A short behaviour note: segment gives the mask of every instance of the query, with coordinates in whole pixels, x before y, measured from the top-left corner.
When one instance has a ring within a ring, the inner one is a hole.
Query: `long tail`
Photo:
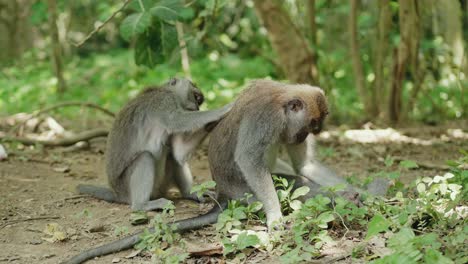
[[[142,230],[137,233],[132,235],[116,241],[100,246],[96,248],[90,249],[79,254],[66,261],[62,262],[62,264],[77,264],[82,263],[92,258],[117,252],[130,248],[136,244],[140,241],[140,237],[143,232]],[[177,227],[176,231],[181,233],[187,231],[200,228],[207,225],[212,224],[216,222],[219,214],[227,207],[227,202],[222,201],[224,202],[220,202],[220,206],[216,205],[208,212],[206,214],[191,218],[182,220],[176,221]],[[154,228],[150,228],[149,231],[154,233]]]
[[[121,203],[121,201],[117,198],[115,194],[111,189],[104,187],[100,187],[92,185],[79,184],[77,187],[78,192],[81,194],[87,194],[99,199],[101,199],[110,202],[114,202]]]

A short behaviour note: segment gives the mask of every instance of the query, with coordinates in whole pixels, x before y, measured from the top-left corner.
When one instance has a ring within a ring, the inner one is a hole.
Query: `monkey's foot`
[[[210,191],[206,191],[202,197],[198,197],[195,193],[189,194],[184,196],[184,198],[192,200],[200,203],[204,203],[210,200],[211,199],[216,199],[216,192]]]
[[[142,210],[147,211],[161,210],[162,209],[171,203],[172,203],[172,201],[164,198],[160,198],[156,200],[151,200],[143,204]]]

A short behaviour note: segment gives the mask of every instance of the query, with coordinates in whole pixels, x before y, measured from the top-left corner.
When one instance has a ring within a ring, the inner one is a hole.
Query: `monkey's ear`
[[[173,86],[177,84],[177,78],[173,77],[175,78],[171,78],[169,82],[170,85]]]
[[[288,102],[286,106],[287,109],[292,111],[297,112],[303,109],[304,107],[304,103],[299,99],[293,99],[289,101]]]

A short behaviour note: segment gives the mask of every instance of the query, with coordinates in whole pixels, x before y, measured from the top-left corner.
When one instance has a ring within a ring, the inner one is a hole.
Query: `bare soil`
[[[86,249],[107,243],[116,239],[115,230],[121,227],[128,227],[129,234],[141,229],[145,226],[132,226],[129,219],[132,210],[126,205],[112,204],[88,197],[78,196],[75,190],[76,186],[81,183],[107,185],[104,170],[104,159],[105,139],[94,139],[89,149],[65,152],[63,148],[55,148],[39,149],[3,143],[9,153],[8,159],[0,162],[0,263],[58,263]],[[360,179],[384,168],[382,160],[388,155],[436,165],[443,165],[445,161],[458,158],[460,149],[468,150],[468,143],[466,139],[449,138],[442,143],[435,143],[431,145],[423,145],[402,143],[363,144],[344,141],[324,140],[319,143],[325,154],[321,159],[341,175],[346,176],[357,175]],[[196,184],[210,179],[205,144],[192,159],[192,169]],[[190,201],[176,200],[176,219],[186,218],[204,212],[210,208],[210,204],[198,204]],[[129,259],[125,258],[132,250],[122,252],[98,258],[87,263],[140,263],[149,261],[148,256],[137,256]],[[197,244],[214,242],[214,229],[209,227],[204,229],[184,234],[184,238]],[[44,233],[45,225],[56,222],[67,234],[64,241],[51,243],[43,239],[51,236]],[[420,168],[415,170],[402,170],[403,182],[408,182],[420,176],[433,176],[445,172],[439,169]],[[434,132],[428,128],[419,127],[407,133],[416,138],[440,138],[446,129],[440,129],[441,132]],[[229,262],[221,256],[199,258],[192,257],[188,263],[220,263]],[[260,252],[248,260],[247,263],[275,262],[268,254]],[[454,128],[460,128],[456,123]]]

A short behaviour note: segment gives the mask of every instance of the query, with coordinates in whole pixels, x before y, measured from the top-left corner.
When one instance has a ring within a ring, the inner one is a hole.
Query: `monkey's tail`
[[[87,194],[96,198],[104,200],[110,202],[122,203],[111,189],[105,187],[101,187],[92,185],[79,184],[77,187],[78,192],[81,194]]]
[[[62,264],[77,264],[82,263],[90,259],[104,255],[116,252],[130,248],[136,244],[140,241],[140,237],[143,232],[142,230],[137,233],[132,235],[116,241],[100,246],[96,248],[90,249],[79,254],[66,261],[62,262]],[[218,206],[217,204],[208,212],[206,214],[191,218],[180,220],[173,223],[178,225],[175,231],[180,233],[191,230],[200,228],[207,225],[212,224],[216,222],[219,214],[227,207],[227,202],[221,201]],[[149,231],[154,233],[154,228],[150,228]]]

